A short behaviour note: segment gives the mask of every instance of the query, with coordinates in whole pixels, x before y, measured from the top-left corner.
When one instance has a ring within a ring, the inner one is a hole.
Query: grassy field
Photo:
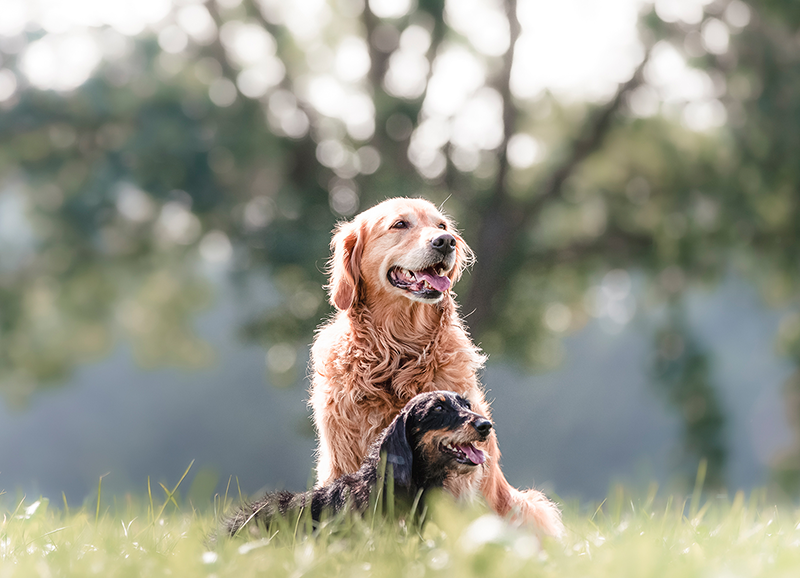
[[[622,488],[615,488],[604,502],[590,507],[565,503],[564,514],[568,532],[562,541],[539,539],[527,530],[515,529],[478,506],[463,508],[443,499],[433,502],[427,514],[428,521],[421,532],[391,523],[380,515],[332,521],[310,536],[299,527],[286,527],[256,540],[225,539],[211,545],[206,539],[216,526],[216,513],[224,499],[219,497],[203,511],[180,502],[175,487],[146,493],[143,498],[106,498],[78,509],[37,500],[2,498],[4,506],[0,526],[0,578],[73,576],[188,577],[306,576],[387,577],[549,576],[556,577],[608,576],[641,578],[650,576],[701,577],[798,576],[800,565],[800,512],[788,506],[769,505],[763,492],[706,497],[697,492],[686,499],[657,495],[654,488],[646,496],[632,497]]]

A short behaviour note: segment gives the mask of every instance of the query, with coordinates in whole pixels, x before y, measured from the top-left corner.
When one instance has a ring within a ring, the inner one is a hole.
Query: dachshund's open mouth
[[[389,282],[394,286],[410,293],[419,298],[436,300],[446,291],[451,287],[451,280],[444,274],[445,270],[444,265],[440,264],[418,271],[412,271],[396,266],[390,269],[387,275]]]
[[[486,459],[484,452],[471,444],[460,444],[442,443],[439,447],[442,452],[453,456],[456,461],[462,464],[469,465],[478,465],[484,463]]]

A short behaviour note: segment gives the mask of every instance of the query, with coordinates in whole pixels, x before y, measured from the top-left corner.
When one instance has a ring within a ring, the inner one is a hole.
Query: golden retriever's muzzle
[[[441,298],[442,294],[451,288],[451,280],[447,275],[455,264],[456,256],[456,238],[447,232],[433,238],[424,252],[424,260],[420,263],[399,264],[390,268],[387,274],[388,281],[394,286],[411,294],[412,298],[428,301],[436,301]]]

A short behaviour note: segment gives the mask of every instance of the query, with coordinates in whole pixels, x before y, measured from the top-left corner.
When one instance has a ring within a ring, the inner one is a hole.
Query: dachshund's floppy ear
[[[379,454],[386,456],[387,468],[391,464],[393,478],[395,487],[410,487],[412,483],[412,474],[413,452],[408,440],[406,429],[407,412],[402,411],[384,432]]]
[[[330,293],[330,302],[340,310],[347,310],[354,304],[358,293],[358,285],[360,277],[360,266],[363,249],[363,229],[355,223],[344,223],[338,227],[331,242],[332,257],[329,264],[330,278],[327,287]]]

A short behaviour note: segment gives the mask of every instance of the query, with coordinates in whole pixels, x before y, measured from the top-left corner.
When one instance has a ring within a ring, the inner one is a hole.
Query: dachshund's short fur
[[[226,534],[235,535],[252,520],[254,532],[260,526],[267,526],[278,517],[308,508],[314,521],[339,512],[348,507],[359,513],[366,511],[375,490],[392,479],[395,500],[401,505],[411,505],[419,492],[434,488],[443,488],[460,499],[477,493],[486,467],[486,455],[473,444],[484,442],[492,431],[492,422],[472,411],[469,401],[453,392],[435,391],[416,395],[377,439],[357,472],[343,475],[331,483],[304,493],[278,492],[268,494],[261,499],[243,506],[224,522]],[[381,479],[381,459],[386,459],[386,475]]]

